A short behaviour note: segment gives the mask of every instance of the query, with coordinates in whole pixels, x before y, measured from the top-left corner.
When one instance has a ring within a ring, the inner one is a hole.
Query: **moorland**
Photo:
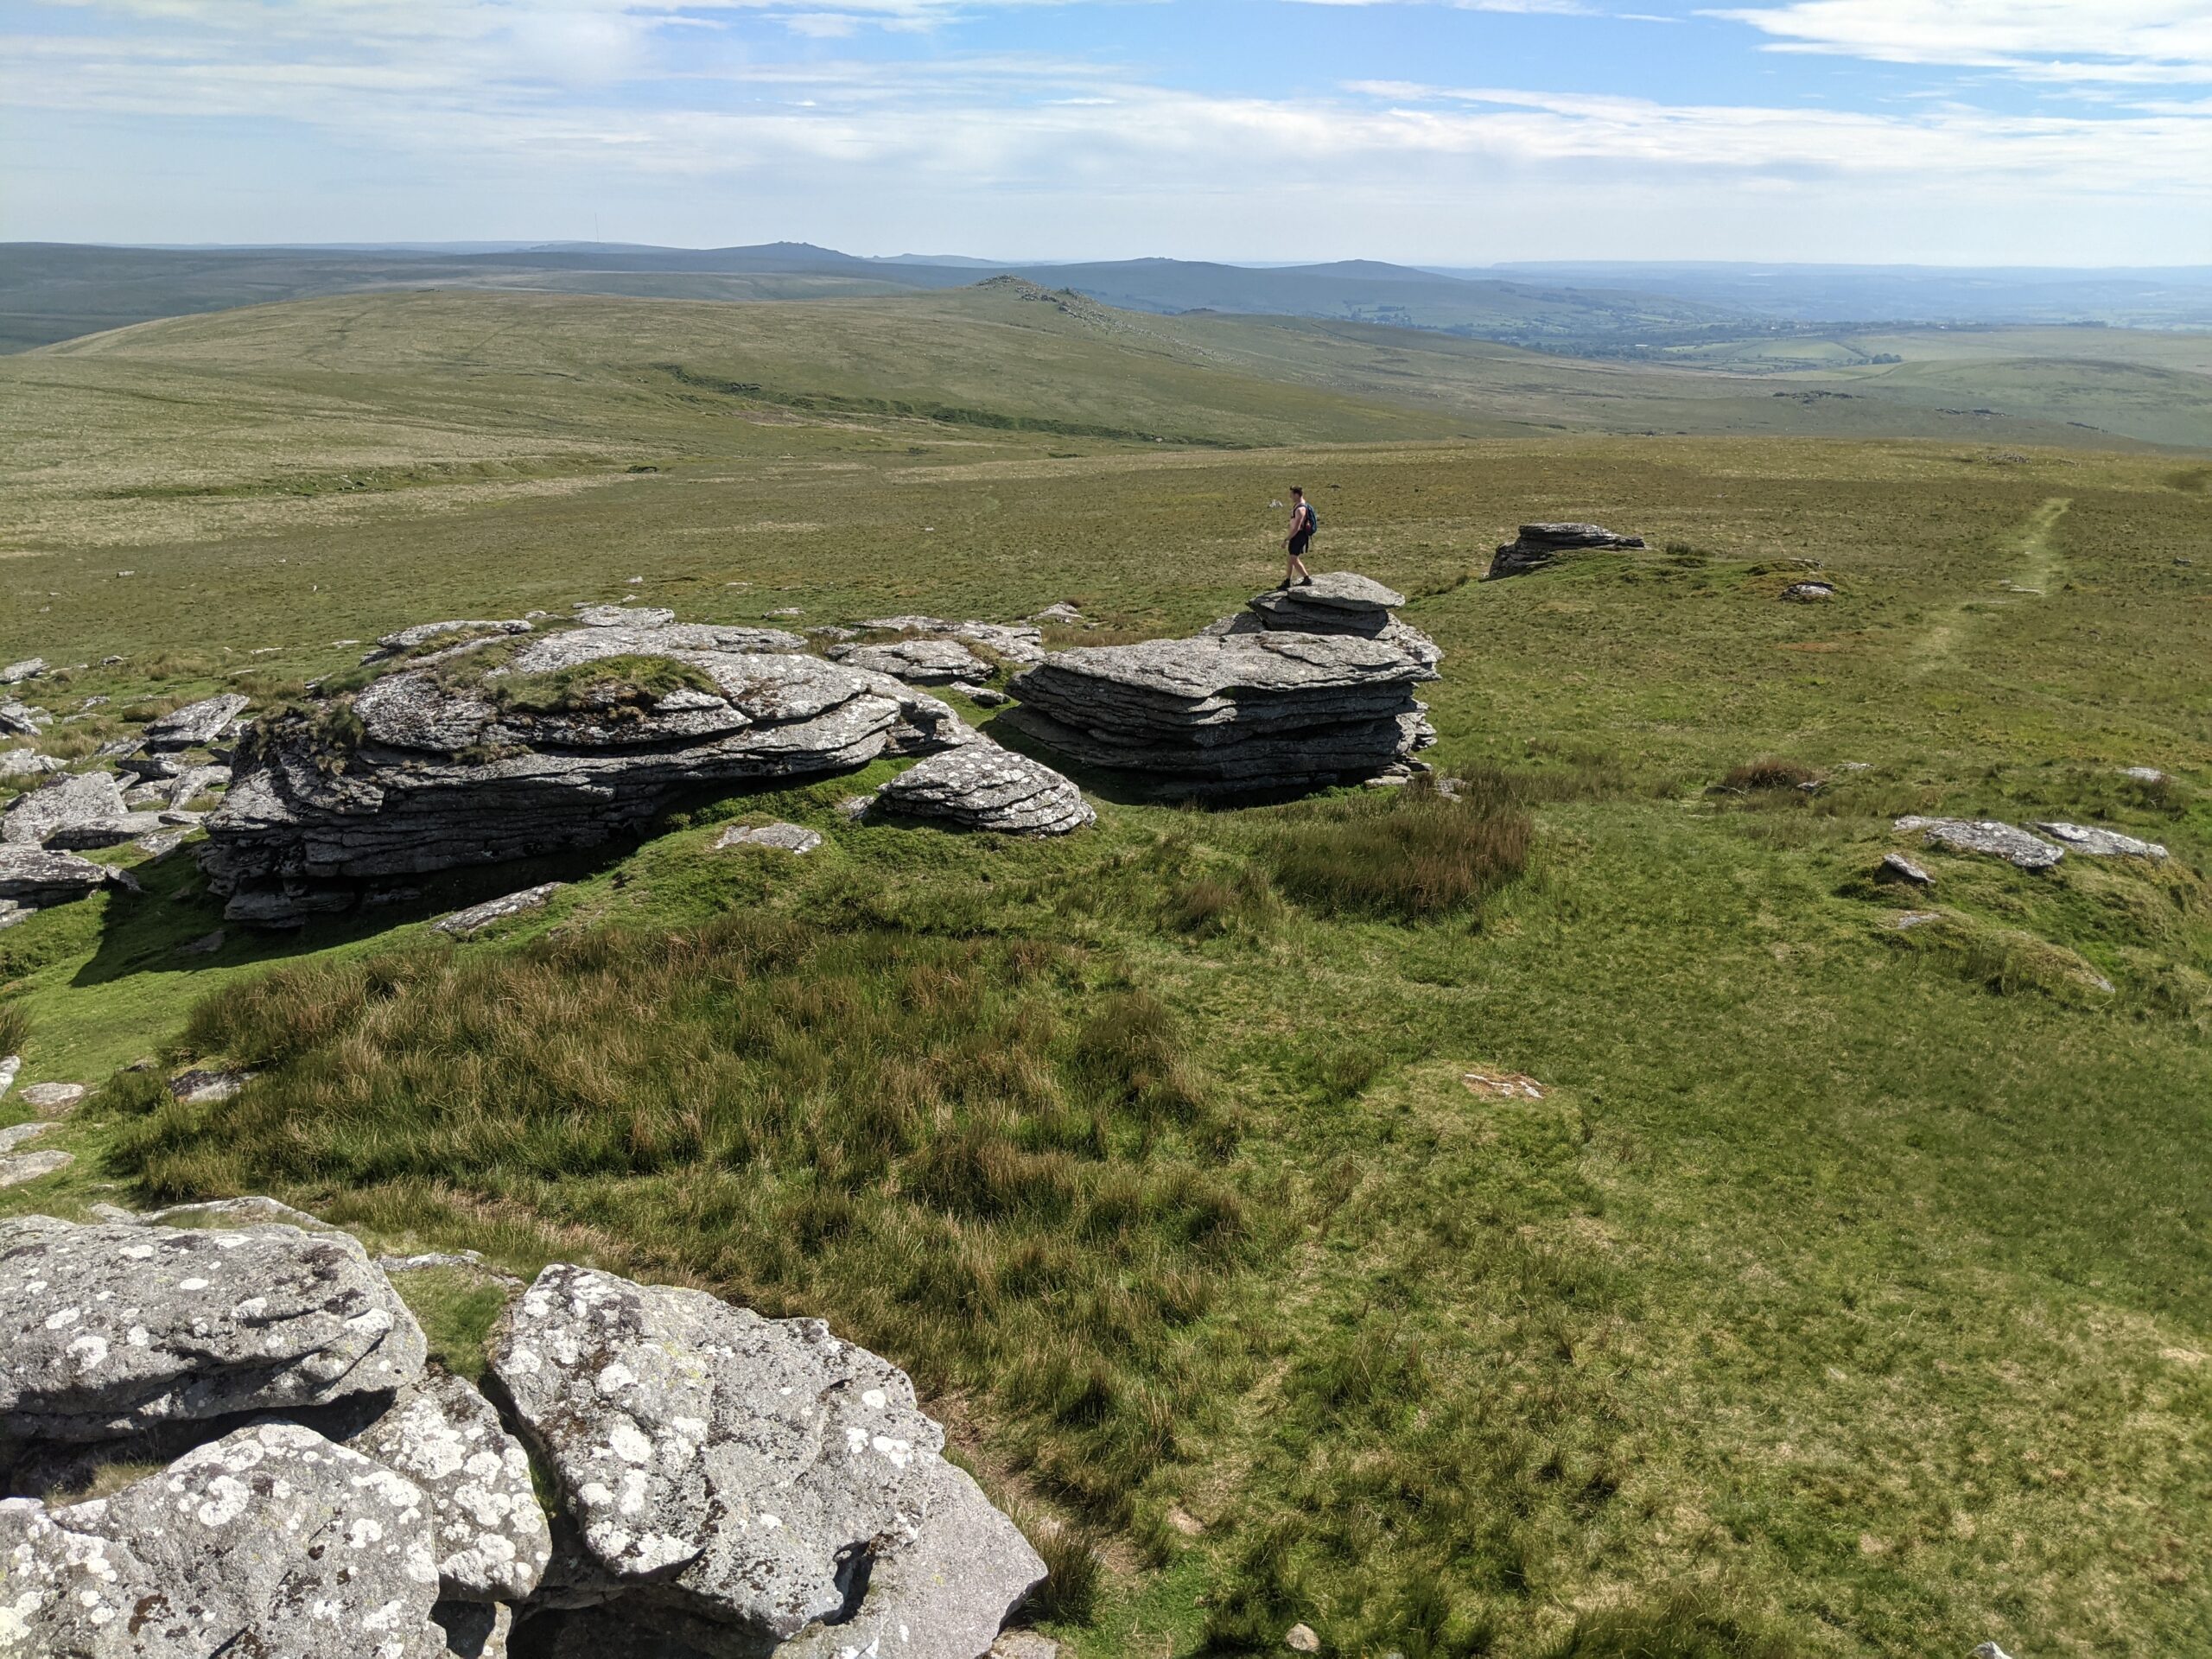
[[[48,1137],[74,1164],[0,1194],[0,1214],[269,1192],[396,1249],[476,1249],[515,1272],[576,1259],[826,1319],[909,1370],[968,1462],[1056,1567],[1037,1618],[1082,1656],[1275,1650],[1294,1621],[1342,1654],[1567,1656],[2190,1652],[2212,1643],[2201,1541],[2212,1517],[2212,739],[2203,660],[2212,605],[2212,400],[2202,337],[2088,329],[1897,334],[1778,365],[1749,338],[1698,363],[1603,362],[1352,321],[1140,314],[1004,281],[939,292],[744,304],[539,293],[354,292],[134,325],[0,359],[0,656],[54,665],[15,691],[56,716],[38,743],[81,765],[118,733],[219,690],[278,703],[405,624],[637,598],[699,620],[838,624],[893,611],[1010,620],[1068,601],[1054,647],[1189,632],[1273,581],[1288,486],[1321,505],[1319,562],[1387,582],[1445,652],[1429,762],[1465,793],[1369,791],[1205,808],[1158,803],[1088,776],[1098,824],[1049,845],[845,821],[836,803],[897,767],[694,802],[613,849],[429,882],[417,902],[272,936],[224,926],[191,859],[111,852],[138,880],[0,931],[0,1026],[35,1078],[85,1081],[95,1096]],[[2038,874],[1901,837],[1904,813],[2107,823],[2168,847],[2167,861],[2072,859]],[[1477,579],[1517,523],[1594,519],[1649,543],[1496,583]],[[498,1300],[462,1274],[410,1283],[447,1362],[471,1369]],[[463,944],[426,925],[453,906],[552,876],[569,883],[549,906]],[[711,850],[724,824],[776,817],[823,832],[809,857]],[[260,1069],[230,1100],[179,1101],[162,1080],[184,1064]],[[1457,884],[1390,880],[1435,845],[1471,861]],[[1935,878],[1904,895],[1872,878],[1902,849]],[[1781,599],[1815,567],[1833,599]]]

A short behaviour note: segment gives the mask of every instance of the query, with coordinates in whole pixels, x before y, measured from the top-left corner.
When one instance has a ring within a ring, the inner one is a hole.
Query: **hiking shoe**
[[[1299,585],[1303,586],[1310,586],[1314,585],[1314,579],[1309,575],[1303,578]]]
[[[1287,578],[1279,584],[1276,591],[1287,591],[1293,583]]]

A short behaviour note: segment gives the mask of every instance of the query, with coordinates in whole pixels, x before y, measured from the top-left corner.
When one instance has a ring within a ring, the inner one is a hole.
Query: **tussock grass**
[[[836,1313],[841,1332],[900,1356],[925,1386],[976,1389],[1027,1430],[1014,1440],[1038,1485],[1084,1514],[1125,1522],[1135,1493],[1205,1413],[1221,1377],[1206,1319],[1255,1247],[1256,1218],[1219,1166],[1236,1144],[1163,1005],[1136,990],[1084,1001],[1080,958],[1045,944],[936,941],[886,933],[823,935],[790,921],[738,915],[688,931],[602,930],[496,956],[428,949],[279,970],[200,1005],[187,1043],[272,1068],[233,1103],[195,1109],[127,1074],[105,1096],[120,1123],[118,1158],[149,1198],[256,1190],[396,1195],[431,1218],[441,1206],[518,1207],[607,1238],[630,1265],[714,1281],[772,1312]]]
[[[1275,881],[1286,893],[1325,912],[1381,915],[1408,922],[1428,920],[1467,910],[1522,873],[1533,844],[1534,823],[1505,774],[1486,770],[1466,779],[1462,794],[1448,798],[1418,782],[1399,791],[1369,793],[1287,810],[1268,847]]]
[[[1815,780],[1819,775],[1814,768],[1795,760],[1770,755],[1735,766],[1725,777],[1722,786],[1730,791],[1746,793],[1794,790]]]
[[[29,1011],[19,1003],[0,1001],[0,1057],[21,1054],[29,1041],[31,1027]]]

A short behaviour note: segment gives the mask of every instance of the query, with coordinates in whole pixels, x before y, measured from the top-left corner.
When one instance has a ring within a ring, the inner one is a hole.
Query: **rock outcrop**
[[[87,1226],[35,1216],[0,1227],[0,1461],[16,1497],[0,1502],[0,1659],[213,1659],[248,1653],[307,1659],[504,1659],[511,1630],[536,1655],[714,1659],[980,1659],[1045,1567],[1018,1531],[951,1463],[903,1372],[810,1319],[770,1320],[694,1290],[648,1287],[577,1267],[551,1266],[530,1287],[476,1267],[511,1302],[490,1343],[491,1393],[423,1363],[421,1339],[378,1267],[346,1233],[267,1198],[240,1198],[136,1216],[105,1205]],[[143,1462],[168,1466],[89,1502],[67,1497]],[[559,1503],[549,1523],[524,1441],[534,1444]],[[393,1261],[392,1269],[475,1263],[463,1254]],[[0,1166],[25,1154],[16,1131],[0,1140]]]
[[[967,1474],[942,1459],[943,1432],[919,1411],[905,1374],[809,1319],[769,1320],[695,1290],[643,1286],[582,1268],[554,1265],[510,1309],[488,1345],[489,1361],[525,1433],[553,1470],[576,1527],[586,1571],[569,1573],[569,1600],[617,1602],[625,1617],[715,1651],[875,1652],[920,1659],[974,1659],[988,1647],[1007,1614],[1044,1576],[1044,1566],[1012,1523],[991,1508]]]
[[[1317,578],[1314,587],[1262,594],[1242,613],[1192,638],[1070,650],[1050,656],[1012,683],[1022,705],[1001,718],[1078,762],[1166,776],[1180,790],[1225,791],[1305,787],[1373,776],[1403,766],[1434,738],[1414,688],[1436,677],[1436,645],[1390,613],[1400,596],[1360,577],[1341,573]]]
[[[681,795],[706,786],[843,771],[887,753],[925,753],[969,737],[950,707],[885,675],[759,646],[775,631],[674,624],[643,628],[626,612],[620,623],[469,643],[405,664],[358,692],[258,721],[241,747],[230,793],[209,819],[202,864],[231,920],[264,927],[296,925],[315,913],[347,908],[370,891],[420,874],[594,846],[640,827]]]
[[[1893,827],[1897,832],[1921,832],[1925,844],[1943,847],[1948,850],[2000,858],[2025,871],[2041,871],[2056,866],[2065,855],[2063,849],[2016,827],[1996,821],[1972,821],[1910,816],[1897,819]]]
[[[0,900],[11,901],[29,910],[84,897],[109,884],[115,874],[106,868],[69,853],[49,851],[34,844],[0,845]]]
[[[389,1390],[412,1382],[424,1366],[424,1339],[418,1325],[355,1240],[276,1224],[222,1231],[111,1224],[78,1227],[35,1216],[0,1224],[0,1434],[21,1440],[82,1441],[116,1438],[181,1421],[201,1421],[242,1411],[321,1404],[359,1390]]]
[[[925,759],[885,785],[878,792],[873,807],[905,816],[942,822],[957,829],[1035,836],[1064,835],[1096,823],[1096,814],[1072,782],[1049,766],[986,740]]]
[[[842,644],[831,646],[828,653],[832,659],[856,668],[889,675],[910,684],[949,684],[960,681],[988,679],[992,669],[957,640],[947,639],[912,639],[878,644]]]
[[[2090,857],[2140,857],[2157,863],[2168,858],[2170,853],[2163,844],[2145,841],[2107,828],[2056,821],[2037,821],[2034,825],[2075,853]]]
[[[104,819],[123,817],[130,811],[117,779],[111,772],[94,771],[64,777],[18,796],[0,822],[0,842],[15,845],[43,844],[62,829]]]
[[[154,751],[174,750],[210,745],[225,738],[232,724],[249,705],[250,698],[236,693],[222,695],[185,706],[148,723],[142,736],[144,747]]]
[[[1541,569],[1557,562],[1564,554],[1588,550],[1643,549],[1646,544],[1641,537],[1618,534],[1597,524],[1579,523],[1541,523],[1520,525],[1516,541],[1497,547],[1484,580],[1495,580]]]

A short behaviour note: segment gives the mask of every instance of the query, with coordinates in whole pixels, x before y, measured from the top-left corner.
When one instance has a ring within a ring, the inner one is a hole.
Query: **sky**
[[[2086,265],[2212,264],[2212,0],[0,0],[0,239],[177,244],[597,239],[702,247],[801,239],[865,254],[956,252],[1017,260],[1172,257],[1266,262],[1369,257],[1434,265],[1599,258]]]

